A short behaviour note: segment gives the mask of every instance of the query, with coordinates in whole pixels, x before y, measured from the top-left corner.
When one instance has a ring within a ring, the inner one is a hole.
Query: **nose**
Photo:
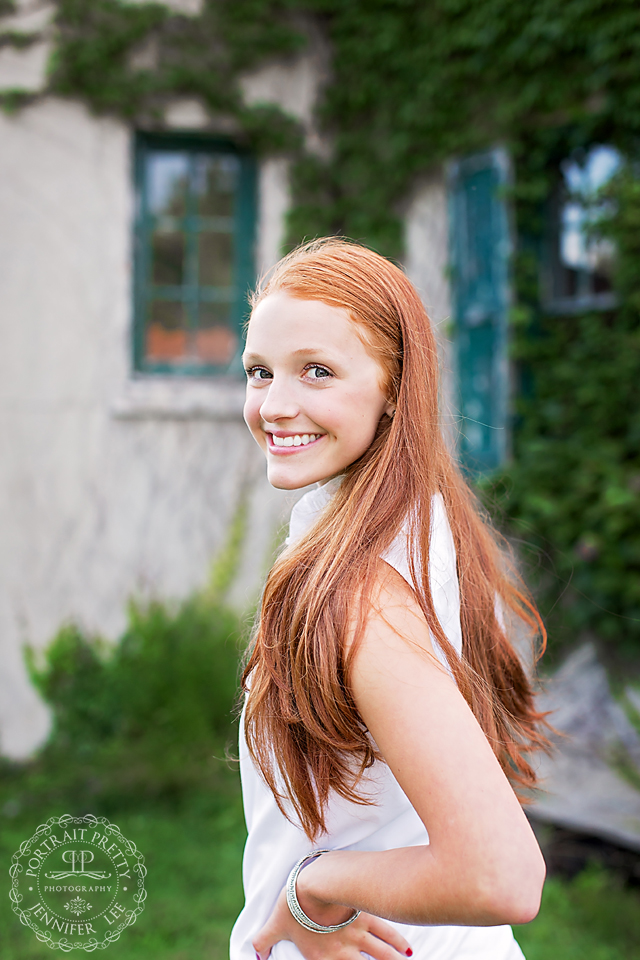
[[[260,407],[260,416],[263,421],[270,423],[275,423],[281,420],[295,418],[299,412],[299,406],[297,402],[293,386],[284,378],[273,377],[272,383],[266,388],[266,395]]]

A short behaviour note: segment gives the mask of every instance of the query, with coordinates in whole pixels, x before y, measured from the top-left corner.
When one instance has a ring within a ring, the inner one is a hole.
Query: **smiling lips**
[[[322,434],[299,434],[280,437],[273,434],[269,434],[272,445],[276,447],[295,447],[306,446],[320,438]]]

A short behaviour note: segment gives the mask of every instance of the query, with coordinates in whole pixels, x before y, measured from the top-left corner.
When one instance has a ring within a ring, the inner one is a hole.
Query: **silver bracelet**
[[[361,914],[357,909],[350,918],[339,924],[326,926],[317,923],[307,916],[300,906],[297,896],[296,883],[299,872],[306,863],[325,853],[332,852],[327,849],[313,851],[301,858],[295,865],[289,875],[286,886],[286,898],[289,909],[294,919],[303,927],[312,933],[333,933],[349,925]]]

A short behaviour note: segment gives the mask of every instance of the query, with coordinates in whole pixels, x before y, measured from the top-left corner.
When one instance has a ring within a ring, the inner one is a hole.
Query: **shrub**
[[[38,800],[72,809],[120,807],[145,801],[183,799],[188,795],[210,791],[225,781],[223,756],[234,735],[240,629],[239,617],[220,604],[196,595],[175,608],[158,602],[131,606],[128,627],[117,645],[87,636],[73,624],[62,628],[45,653],[43,666],[36,666],[33,655],[29,657],[31,677],[53,713],[52,734],[41,754],[25,768],[4,763],[4,783],[20,789],[19,807]]]

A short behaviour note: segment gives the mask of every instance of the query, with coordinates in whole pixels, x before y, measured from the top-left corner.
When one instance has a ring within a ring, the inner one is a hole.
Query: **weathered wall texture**
[[[14,13],[0,18],[0,35],[15,33],[32,38],[32,44],[22,48],[7,44],[0,47],[0,90],[17,90],[30,93],[41,91],[46,82],[46,70],[51,48],[51,25],[55,10],[54,5],[43,0],[16,0]]]
[[[184,381],[134,380],[130,377],[131,269],[130,251],[132,210],[130,132],[117,121],[92,119],[81,106],[48,99],[10,118],[0,117],[0,292],[3,349],[0,353],[1,490],[0,591],[0,724],[3,752],[17,756],[29,750],[46,732],[46,715],[26,681],[19,644],[45,645],[64,620],[71,619],[113,637],[122,627],[129,595],[181,596],[203,583],[245,482],[251,488],[251,557],[243,560],[244,595],[256,591],[280,516],[280,501],[267,487],[260,454],[241,421],[243,386]],[[263,183],[260,257],[264,264],[278,257],[283,204],[272,193],[268,174]]]
[[[14,115],[0,115],[0,490],[0,751],[11,756],[25,756],[46,736],[48,717],[29,684],[22,661],[21,644],[45,645],[64,621],[75,620],[89,630],[114,638],[122,628],[129,596],[181,597],[204,583],[242,491],[249,491],[249,532],[232,597],[240,607],[255,597],[280,525],[292,498],[268,487],[261,455],[241,420],[243,384],[130,375],[132,215],[131,130],[116,120],[93,118],[82,105],[46,97]],[[446,228],[442,183],[436,180],[416,195],[407,218],[408,268],[439,321],[449,313],[443,275]],[[313,131],[313,108],[326,66],[326,54],[315,50],[309,59],[269,66],[242,82],[248,101],[283,102],[303,123],[312,148],[329,149]],[[279,257],[289,196],[287,160],[273,156],[260,162],[256,261],[261,272]],[[196,101],[173,103],[171,126],[186,129],[217,124]],[[32,47],[20,52],[24,83],[36,82]]]
[[[452,372],[454,365],[453,345],[449,335],[452,308],[449,283],[447,277],[449,241],[448,232],[447,189],[444,169],[439,169],[417,184],[407,204],[405,219],[406,272],[416,287],[434,326],[438,342],[442,372],[440,395],[440,406],[442,427],[451,449],[455,449],[457,440],[457,425],[455,384]]]

